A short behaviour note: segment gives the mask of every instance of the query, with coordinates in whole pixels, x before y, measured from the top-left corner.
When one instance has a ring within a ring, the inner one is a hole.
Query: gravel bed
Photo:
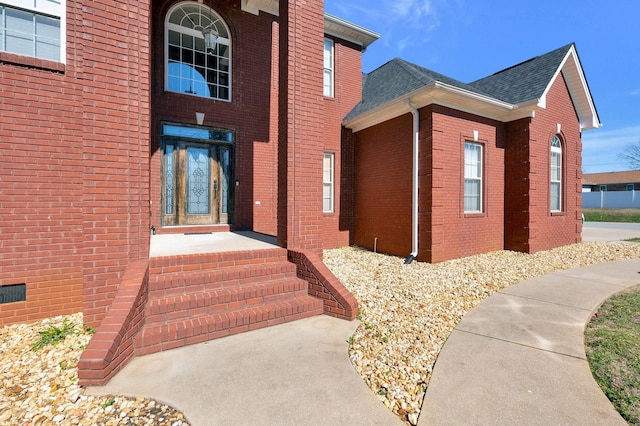
[[[5,425],[165,425],[177,426],[188,425],[182,413],[172,408],[149,399],[114,396],[97,397],[84,395],[82,389],[77,383],[77,366],[80,355],[90,340],[92,334],[84,328],[81,313],[65,317],[61,316],[30,324],[17,324],[0,328],[0,424]],[[56,345],[49,344],[35,350],[31,348],[41,337],[40,332],[57,328],[62,329],[65,324],[72,324],[71,333]]]
[[[356,248],[344,248],[325,251],[324,262],[355,296],[359,303],[361,325],[350,339],[349,354],[356,370],[386,406],[408,423],[416,424],[425,392],[438,352],[461,317],[497,290],[530,278],[558,270],[627,258],[640,258],[640,245],[625,243],[582,243],[529,255],[515,252],[501,251],[434,264],[414,262],[406,267],[402,258],[377,254]],[[18,324],[0,328],[0,424],[5,425],[188,425],[182,413],[170,407],[145,398],[108,397],[86,396],[77,382],[77,362],[92,335],[83,328],[82,313],[48,319],[32,324]],[[62,326],[65,320],[74,324],[74,331],[57,345],[48,345],[36,350],[31,349],[43,330]]]
[[[359,303],[361,324],[350,340],[349,354],[356,371],[384,404],[406,422],[416,425],[423,399],[438,353],[455,326],[465,314],[496,291],[530,278],[561,270],[621,259],[640,258],[640,245],[628,243],[580,243],[530,255],[516,252],[500,251],[433,264],[415,262],[410,265],[403,265],[404,259],[375,253],[356,248],[343,248],[324,251],[324,262],[329,268],[354,295]]]

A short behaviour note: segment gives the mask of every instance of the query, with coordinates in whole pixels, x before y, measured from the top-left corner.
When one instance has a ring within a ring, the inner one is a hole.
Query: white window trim
[[[332,39],[324,37],[323,54],[323,95],[327,97],[335,97],[335,43]],[[330,74],[330,86],[328,92],[324,82],[324,77],[328,71]],[[330,59],[331,60],[327,61],[327,46],[328,42],[330,45]]]
[[[483,144],[474,142],[466,141],[464,145],[463,158],[463,173],[464,177],[463,188],[463,201],[464,213],[472,214],[483,213],[483,205],[484,199],[483,195],[484,189],[483,175],[484,159],[484,148]],[[465,201],[466,195],[464,184],[468,180],[479,181],[479,210],[466,210],[466,205]],[[466,176],[466,149],[467,145],[480,147],[480,158],[478,170],[479,176]]]
[[[191,95],[179,92],[174,92],[169,90],[169,74],[168,70],[169,62],[169,29],[203,39],[202,33],[176,24],[170,23],[169,20],[171,15],[177,8],[186,4],[194,3],[209,7],[213,13],[215,13],[226,30],[229,38],[219,37],[215,43],[229,46],[229,99],[215,98],[203,98],[223,102],[232,102],[233,96],[233,64],[231,44],[231,32],[226,22],[215,11],[212,7],[193,1],[185,1],[174,4],[165,16],[164,25],[164,92],[179,93],[189,96],[203,97],[195,95]]]
[[[335,184],[335,155],[332,153],[324,153],[323,158],[323,213],[333,213],[335,204],[334,202]],[[325,203],[324,188],[330,187],[330,208],[325,210]],[[330,181],[325,180],[325,173],[326,171],[324,166],[326,158],[330,160],[330,174]]]
[[[52,17],[59,18],[60,22],[60,63],[66,64],[66,0],[1,0],[0,4],[3,5],[20,9],[27,10],[36,14],[45,15]]]
[[[559,206],[556,208],[551,204],[551,212],[561,212],[563,207],[563,193],[562,189],[563,183],[563,173],[562,142],[558,136],[553,136],[550,149],[550,204],[551,200],[552,193],[551,188],[554,183],[558,185],[559,188],[558,199]],[[553,177],[553,173],[554,161],[553,162],[554,153],[559,155],[559,166],[558,164],[559,172],[559,180],[555,180]],[[554,146],[557,144],[558,146]]]

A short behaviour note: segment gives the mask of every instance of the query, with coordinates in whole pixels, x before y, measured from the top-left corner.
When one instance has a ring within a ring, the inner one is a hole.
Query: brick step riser
[[[157,324],[146,324],[141,333],[136,337],[134,342],[136,355],[142,355],[184,346],[248,331],[322,314],[323,310],[322,301],[309,296],[299,296],[294,299],[276,302],[272,302],[220,313],[162,322]]]
[[[220,268],[265,265],[276,262],[287,262],[287,253],[286,249],[277,248],[261,250],[230,252],[186,255],[154,258],[150,259],[150,276],[165,274],[219,269]]]
[[[288,278],[296,276],[296,268],[294,264],[285,261],[272,263],[266,265],[234,267],[215,270],[208,270],[157,275],[150,276],[149,289],[150,297],[166,295],[179,294],[184,292],[203,291],[232,287],[259,282]]]
[[[154,298],[150,298],[146,306],[146,323],[159,322],[208,313],[217,313],[249,306],[294,298],[295,297],[308,295],[308,284],[304,281],[292,277],[292,279],[257,283],[253,285],[210,291],[205,291]]]

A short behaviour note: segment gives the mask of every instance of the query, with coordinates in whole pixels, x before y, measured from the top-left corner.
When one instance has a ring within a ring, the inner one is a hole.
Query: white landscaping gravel
[[[640,258],[640,245],[628,243],[582,243],[529,255],[515,252],[501,251],[434,264],[415,262],[407,266],[402,258],[373,253],[356,248],[345,248],[324,251],[324,262],[354,295],[359,303],[361,325],[350,340],[349,354],[356,370],[387,407],[410,424],[416,424],[425,392],[438,352],[462,316],[497,290],[530,278],[559,270],[622,259]],[[145,398],[105,397],[85,396],[77,383],[77,365],[80,355],[91,336],[83,330],[82,313],[48,319],[30,325],[18,324],[0,328],[0,425],[54,425],[58,424],[105,425],[167,425],[178,426],[188,424],[181,412]],[[76,325],[75,332],[57,345],[44,347],[36,351],[30,349],[41,331],[54,325],[60,328],[65,318]]]
[[[359,304],[361,324],[350,340],[349,354],[355,368],[369,387],[385,405],[405,421],[416,425],[423,399],[438,353],[454,328],[465,314],[496,291],[525,280],[555,271],[621,259],[640,258],[640,244],[619,243],[580,243],[530,255],[516,252],[500,251],[433,264],[415,262],[406,266],[402,258],[378,254],[352,247],[324,251],[324,262],[342,283],[353,293]]]

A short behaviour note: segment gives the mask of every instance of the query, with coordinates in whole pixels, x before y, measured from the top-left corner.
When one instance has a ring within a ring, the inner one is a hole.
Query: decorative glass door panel
[[[211,165],[212,160],[209,155],[209,150],[204,148],[188,147],[187,152],[186,200],[186,215],[206,215],[210,214],[212,209],[211,202],[211,196],[216,194],[212,194],[211,187],[212,186]]]
[[[162,161],[161,218],[163,226],[180,225],[204,225],[229,223],[232,213],[233,200],[232,173],[232,138],[233,134],[219,129],[212,130],[164,125],[170,129],[163,129],[166,136],[163,140]],[[214,139],[209,143],[200,143],[197,139],[202,139]]]

